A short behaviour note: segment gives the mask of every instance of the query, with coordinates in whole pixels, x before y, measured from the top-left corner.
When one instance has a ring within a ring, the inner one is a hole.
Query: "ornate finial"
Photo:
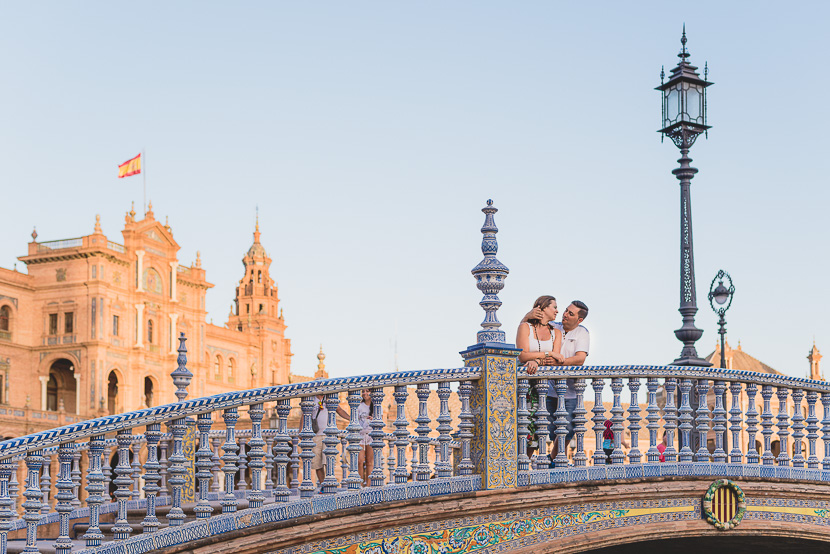
[[[169,216],[166,215],[165,217],[165,221],[164,228],[169,232],[171,231],[171,227],[169,225]]]
[[[184,332],[181,332],[178,340],[180,343],[178,348],[177,367],[171,374],[174,384],[177,388],[175,395],[180,403],[188,396],[187,388],[192,380],[193,375],[186,367],[187,360],[186,355],[187,350],[185,344],[186,340]]]
[[[314,375],[315,379],[323,379],[328,378],[328,374],[325,369],[325,365],[324,361],[326,357],[323,352],[322,345],[320,345],[320,350],[317,356],[318,361],[317,370]]]
[[[258,208],[258,204],[256,207],[255,232],[254,230],[254,243],[259,243],[261,234],[260,232],[259,225]]]
[[[38,234],[36,230],[36,227],[33,227],[33,230],[31,234],[33,241],[36,241]]]
[[[708,61],[705,62],[704,71],[704,80],[708,80],[708,72],[709,74],[708,65]]]
[[[661,70],[660,74],[661,84],[665,83],[664,82],[665,75],[664,66],[661,66]]]
[[[681,58],[681,63],[686,61],[686,60],[690,55],[686,49],[687,37],[686,39],[685,22],[683,25],[683,30],[681,40],[682,48],[681,53],[678,54],[678,57]]]
[[[200,268],[202,267],[202,263],[200,255],[200,251],[197,251],[196,255],[196,259],[194,263],[194,267],[196,268]]]
[[[130,219],[130,220],[134,222],[136,213],[134,209],[134,202],[135,201],[131,202],[131,209],[129,213]]]
[[[94,233],[99,234],[103,233],[102,232],[102,231],[100,223],[100,214],[96,214],[96,219],[94,229]]]
[[[494,342],[505,343],[505,333],[499,330],[501,323],[497,320],[496,312],[501,304],[497,294],[504,286],[504,280],[509,272],[509,269],[496,259],[498,248],[496,236],[498,230],[494,221],[494,214],[498,211],[493,205],[493,200],[487,200],[487,206],[481,210],[485,215],[485,221],[481,231],[483,235],[481,248],[484,258],[472,271],[477,283],[477,288],[485,295],[479,303],[485,311],[485,318],[482,323],[482,328],[477,334],[477,343]]]
[[[145,219],[153,220],[154,218],[154,213],[152,207],[152,201],[149,201],[147,210],[145,214]]]

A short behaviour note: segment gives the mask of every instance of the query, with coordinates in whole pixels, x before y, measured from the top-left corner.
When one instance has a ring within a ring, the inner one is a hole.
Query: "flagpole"
[[[145,151],[146,150],[142,149],[142,167],[141,169],[143,177],[143,192],[144,196],[143,201],[143,210],[145,217],[147,212],[146,195],[146,156]]]

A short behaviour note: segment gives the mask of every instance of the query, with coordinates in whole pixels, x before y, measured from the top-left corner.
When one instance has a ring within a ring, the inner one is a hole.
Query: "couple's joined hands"
[[[527,372],[530,376],[536,373],[540,365],[545,366],[561,365],[564,361],[564,357],[560,353],[552,352],[546,352],[544,357],[537,360],[531,360],[526,363]]]

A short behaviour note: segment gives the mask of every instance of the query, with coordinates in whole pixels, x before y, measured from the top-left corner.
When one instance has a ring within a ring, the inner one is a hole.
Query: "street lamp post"
[[[726,330],[725,313],[731,305],[735,289],[732,281],[730,275],[720,269],[711,284],[708,299],[713,310],[719,317],[720,351],[721,357],[720,368],[726,368],[725,353],[725,340]],[[728,289],[724,284],[725,279],[728,283]],[[719,283],[715,287],[715,282]]]
[[[697,67],[691,65],[688,60],[689,54],[686,49],[685,24],[681,40],[682,49],[678,56],[680,60],[672,71],[668,81],[664,83],[665,73],[661,69],[661,85],[655,89],[662,92],[662,136],[670,138],[681,152],[680,167],[671,171],[680,182],[681,202],[680,311],[683,323],[681,328],[675,331],[675,335],[684,345],[680,355],[672,364],[684,366],[707,366],[711,365],[696,354],[695,343],[704,332],[695,326],[694,317],[697,311],[693,248],[692,219],[690,191],[691,180],[699,170],[690,166],[689,150],[699,135],[708,132],[710,126],[706,124],[706,88],[712,84],[705,79],[708,74],[708,64],[702,80],[697,72]]]

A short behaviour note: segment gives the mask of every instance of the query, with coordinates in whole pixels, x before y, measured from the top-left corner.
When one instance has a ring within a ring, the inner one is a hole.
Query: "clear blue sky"
[[[11,268],[36,225],[42,241],[89,234],[99,212],[106,235],[117,241],[131,201],[142,203],[141,177],[116,180],[116,166],[146,148],[148,192],[158,219],[168,216],[186,265],[199,249],[213,289],[208,294],[209,319],[220,325],[226,318],[259,205],[263,244],[271,255],[294,354],[293,371],[311,374],[322,342],[332,376],[391,370],[396,343],[400,369],[460,366],[458,352],[473,342],[483,314],[470,270],[480,261],[481,208],[489,197],[496,202],[500,260],[510,268],[499,316],[510,338],[536,295],[553,293],[563,305],[577,297],[589,303],[593,364],[668,363],[681,351],[672,331],[679,327],[679,188],[672,173],[679,152],[656,134],[660,121],[659,72],[676,65],[681,25],[686,22],[692,63],[710,66],[710,139],[698,141],[691,154],[700,171],[692,186],[701,355],[711,352],[717,339],[716,318],[705,299],[711,279],[720,267],[731,273],[738,291],[728,317],[729,342],[785,373],[804,376],[812,340],[830,353],[830,299],[827,292],[828,186],[824,164],[828,123],[827,3],[737,3],[371,2],[4,3],[0,8],[0,203],[0,266]]]

